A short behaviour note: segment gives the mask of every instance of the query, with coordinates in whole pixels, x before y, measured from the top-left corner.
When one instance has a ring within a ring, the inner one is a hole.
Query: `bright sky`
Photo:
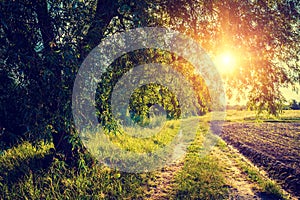
[[[300,102],[300,87],[299,85],[299,90],[298,94],[295,92],[291,90],[293,89],[289,88],[281,88],[282,93],[284,97],[285,97],[288,102],[292,101],[294,99],[298,102]],[[234,100],[228,100],[227,98],[227,104],[232,105],[244,105],[248,102],[247,101],[246,99],[241,99],[240,102],[238,102]],[[238,93],[234,94],[234,95],[238,95],[236,94]]]
[[[215,61],[215,65],[216,63],[217,68],[220,72],[221,73],[229,73],[233,71],[235,67],[235,56],[230,52],[225,52],[221,54],[217,56],[216,55]]]
[[[298,94],[295,92],[291,90],[293,89],[289,88],[282,88],[281,90],[286,99],[289,101],[294,99],[298,102],[300,102],[300,86],[298,83],[298,87],[299,91]]]

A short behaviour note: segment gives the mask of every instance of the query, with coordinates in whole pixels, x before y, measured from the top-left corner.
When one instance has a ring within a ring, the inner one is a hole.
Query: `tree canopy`
[[[233,87],[249,99],[248,106],[259,111],[265,110],[272,114],[276,115],[281,108],[284,98],[280,91],[280,87],[291,87],[300,82],[300,33],[299,29],[300,21],[300,8],[299,1],[293,0],[227,0],[223,1],[213,0],[176,0],[172,1],[162,0],[149,1],[123,0],[89,0],[85,1],[79,0],[58,1],[54,0],[17,0],[13,1],[3,0],[0,4],[0,64],[1,90],[0,105],[0,123],[6,139],[11,144],[12,140],[7,138],[11,133],[34,140],[38,138],[52,138],[56,151],[61,151],[69,157],[76,151],[81,151],[80,143],[73,139],[74,128],[71,109],[72,89],[76,74],[81,64],[91,50],[107,36],[115,33],[134,28],[148,26],[155,26],[166,27],[177,30],[199,42],[212,58],[227,50],[234,52],[237,58],[236,69],[230,74],[224,75],[228,96],[233,92]],[[204,85],[193,85],[199,93],[199,103],[202,109],[203,113],[209,110],[209,95]],[[188,64],[183,64],[175,55],[167,58],[159,59],[168,62],[179,62],[179,66],[185,66],[183,72],[189,69]],[[190,75],[190,79],[201,83],[201,78]],[[140,55],[149,55],[149,50],[139,51]],[[125,72],[126,67],[115,68],[114,74],[120,70]],[[164,97],[168,96],[172,99],[172,93],[165,92]],[[131,55],[125,55],[127,61]],[[108,80],[116,78],[107,76]],[[102,114],[104,108],[99,108]],[[167,104],[160,102],[163,106]]]

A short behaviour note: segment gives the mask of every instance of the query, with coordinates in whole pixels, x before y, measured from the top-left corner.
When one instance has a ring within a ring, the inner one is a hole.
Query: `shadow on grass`
[[[38,154],[28,158],[20,159],[15,158],[15,164],[11,165],[5,165],[5,163],[0,163],[0,177],[2,184],[6,184],[9,186],[11,186],[20,181],[24,178],[27,174],[32,173],[39,175],[40,174],[45,170],[47,171],[51,165],[53,161],[54,156],[54,152],[51,151],[44,155],[40,154]]]

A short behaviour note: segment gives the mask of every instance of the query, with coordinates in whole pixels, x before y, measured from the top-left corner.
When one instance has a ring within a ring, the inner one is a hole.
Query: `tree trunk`
[[[55,130],[52,134],[52,136],[55,152],[59,154],[63,154],[66,162],[72,166],[76,165],[81,155],[87,154],[87,152],[78,138],[74,140],[70,141],[71,137],[76,137],[69,128],[64,125],[63,119],[60,119],[59,115],[64,115],[61,111],[61,105],[64,105],[66,102],[61,95],[62,85],[63,87],[62,76],[62,66],[55,63],[59,63],[58,61],[54,62],[46,61],[46,67],[52,71],[55,75],[55,81],[51,80],[48,82],[52,91],[46,91],[51,92],[52,96],[47,104],[47,110],[53,112],[49,115],[53,120],[53,126]],[[81,46],[81,58],[85,58],[91,49],[98,45],[103,38],[104,32],[106,28],[109,24],[113,17],[117,15],[117,9],[118,5],[114,1],[108,0],[98,0],[97,5],[96,12],[88,33],[81,44],[77,44]],[[45,57],[53,55],[55,56],[55,39],[54,28],[49,14],[47,8],[47,0],[35,0],[37,17],[42,36],[44,48],[44,53]],[[82,49],[86,46],[90,47],[87,49]],[[69,108],[71,113],[71,104]],[[88,162],[92,160],[89,158]]]

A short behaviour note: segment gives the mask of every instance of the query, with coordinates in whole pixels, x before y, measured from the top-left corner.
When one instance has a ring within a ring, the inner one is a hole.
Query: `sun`
[[[220,72],[220,73],[224,74],[233,72],[234,68],[235,68],[236,60],[235,56],[230,52],[224,52],[216,56],[215,63],[217,68]]]

